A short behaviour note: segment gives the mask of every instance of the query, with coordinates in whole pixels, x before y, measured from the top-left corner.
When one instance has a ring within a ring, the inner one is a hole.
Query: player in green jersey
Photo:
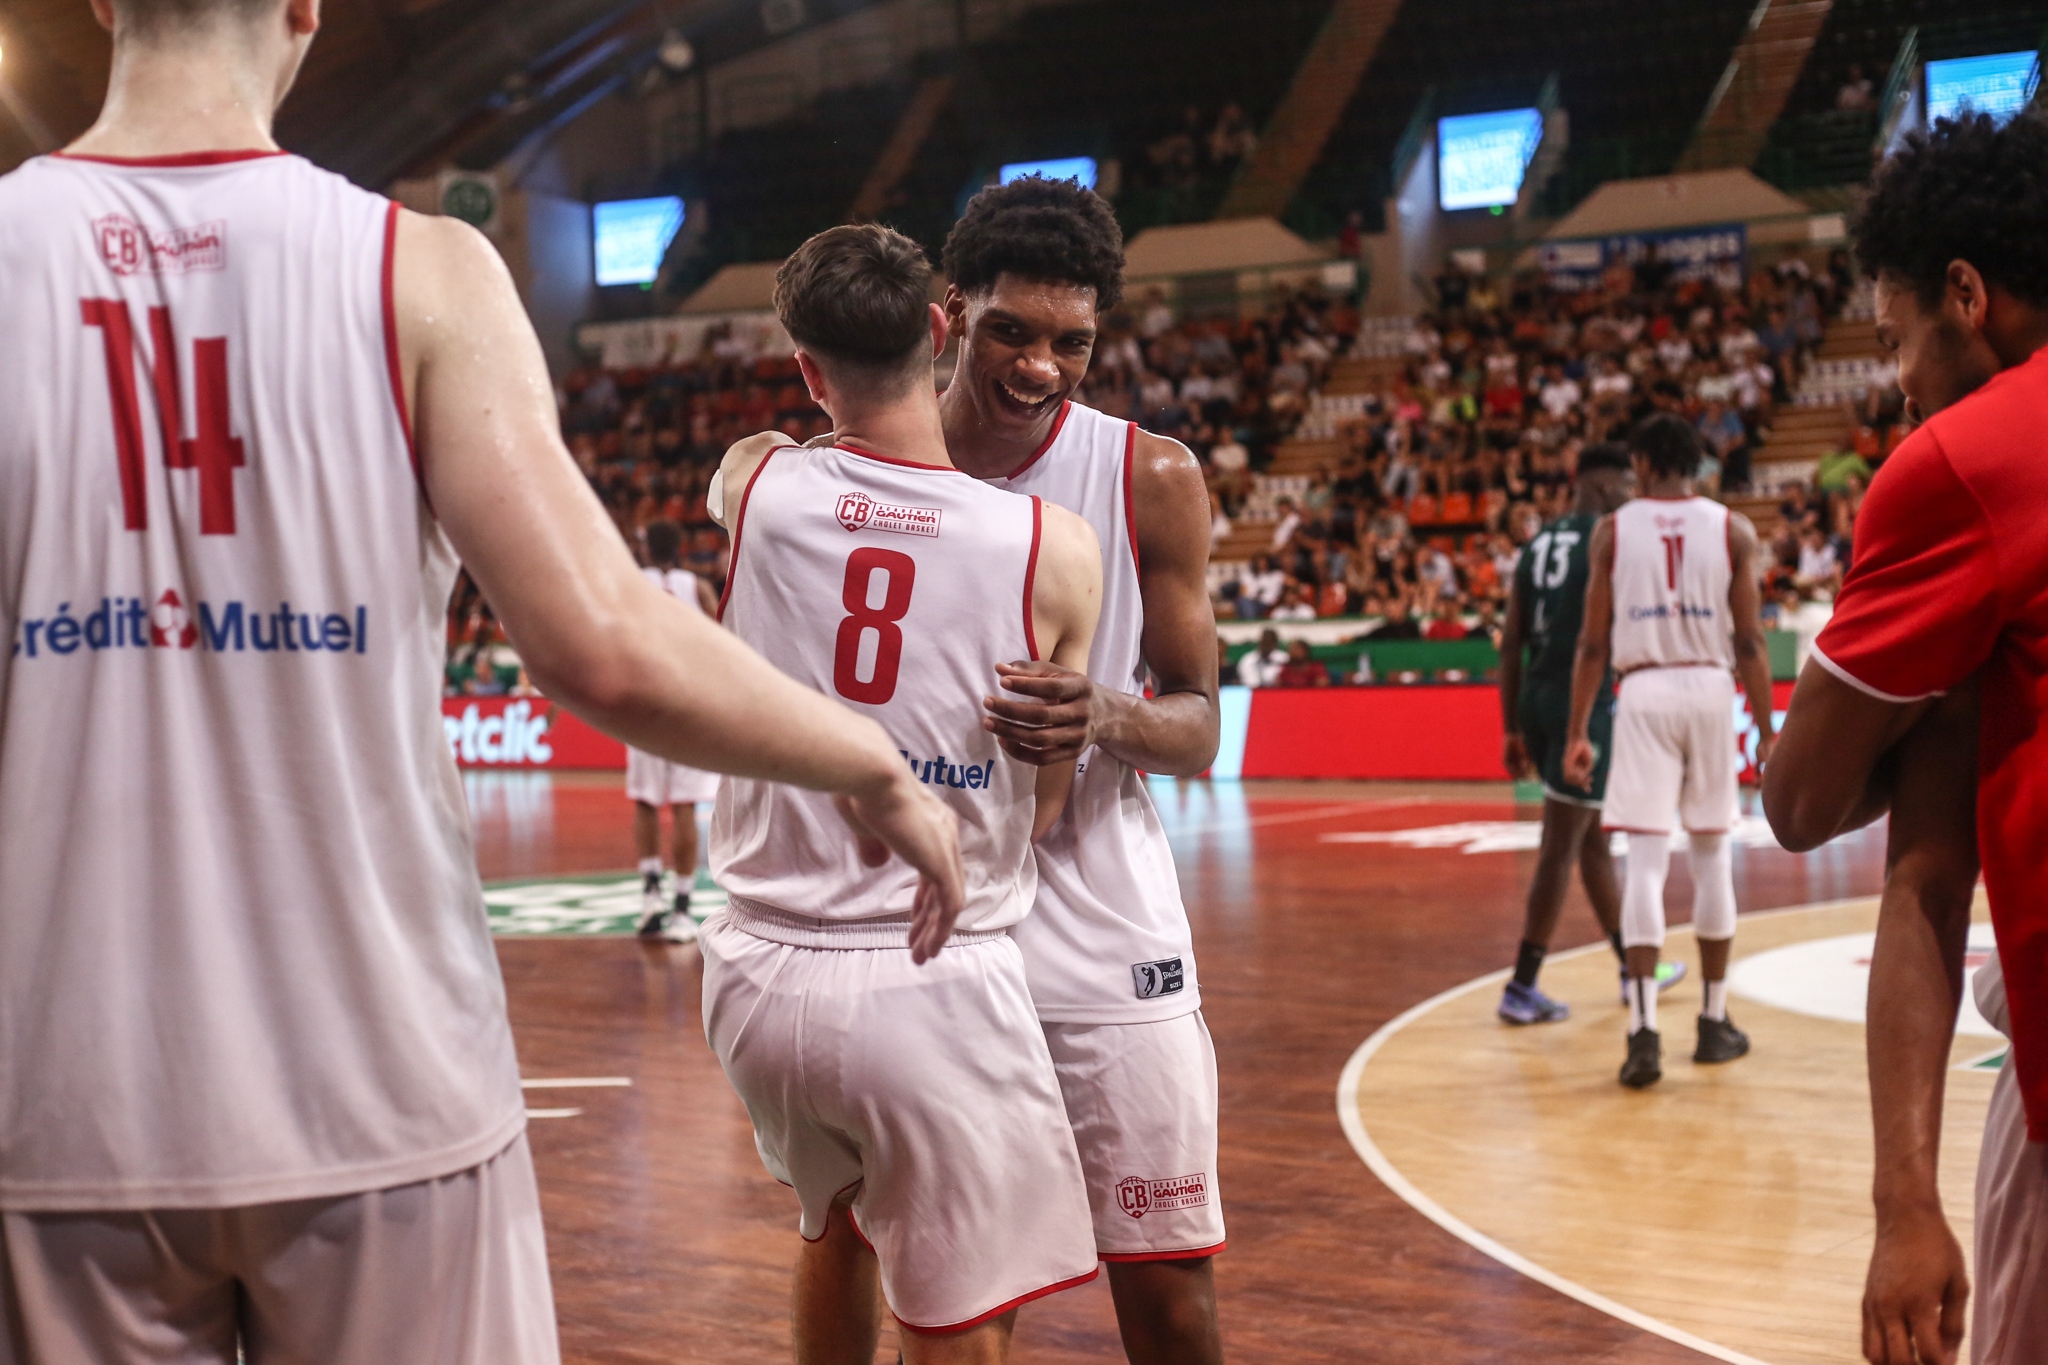
[[[1542,993],[1536,981],[1561,911],[1574,861],[1603,931],[1620,959],[1620,892],[1607,836],[1597,819],[1607,779],[1613,712],[1611,679],[1591,717],[1590,731],[1599,756],[1588,786],[1574,786],[1563,774],[1573,670],[1589,571],[1588,546],[1596,523],[1634,495],[1634,476],[1627,450],[1617,442],[1588,446],[1579,456],[1573,510],[1543,528],[1525,547],[1518,562],[1502,636],[1501,687],[1507,768],[1519,779],[1534,770],[1541,779],[1545,797],[1537,867],[1528,892],[1524,932],[1513,977],[1505,988],[1497,1013],[1509,1024],[1551,1023],[1568,1017],[1570,1008]],[[1677,981],[1683,964],[1673,964],[1660,989]]]

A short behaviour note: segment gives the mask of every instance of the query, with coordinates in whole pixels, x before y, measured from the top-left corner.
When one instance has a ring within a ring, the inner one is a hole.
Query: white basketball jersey
[[[1040,887],[1035,913],[1016,931],[1041,1019],[1082,1023],[1142,1022],[1172,1018],[1201,1007],[1191,934],[1167,838],[1141,773],[1098,748],[1081,757],[1076,782],[1063,817],[1037,846]],[[1045,448],[995,487],[1034,494],[1085,517],[1096,530],[1103,556],[1103,605],[1088,672],[1099,685],[1142,695],[1148,678],[1141,651],[1144,614],[1130,501],[1136,425],[1068,402]]]
[[[1707,498],[1667,499],[1644,497],[1626,503],[1614,513],[1612,665],[1620,674],[1647,667],[1705,665],[1732,669],[1734,663],[1729,598],[1732,577],[1727,507]]]
[[[1042,514],[1039,500],[999,492],[949,467],[907,463],[844,447],[785,447],[763,460],[737,503],[732,559],[721,617],[725,624],[784,673],[874,718],[886,730],[914,774],[958,815],[968,898],[955,932],[970,934],[1007,930],[1030,911],[1036,882],[1031,853],[1036,768],[1007,757],[982,726],[982,698],[996,690],[996,664],[1039,657],[1030,612]],[[781,784],[731,777],[720,788],[709,845],[714,876],[732,897],[735,917],[751,931],[796,942],[828,941],[848,948],[904,945],[917,875],[899,859],[874,869],[860,863],[852,837],[827,795]]]
[[[664,569],[652,566],[643,567],[642,574],[668,594],[682,602],[693,612],[701,614],[703,609],[699,597],[697,575],[687,570],[679,568]]]
[[[328,1196],[419,1181],[481,1163],[514,1139],[525,1122],[516,1065],[457,775],[439,716],[446,605],[457,561],[420,495],[404,419],[390,292],[396,207],[292,156],[219,153],[130,163],[47,156],[0,180],[0,337],[0,621],[11,647],[0,663],[0,1208],[35,1209],[210,1207]]]

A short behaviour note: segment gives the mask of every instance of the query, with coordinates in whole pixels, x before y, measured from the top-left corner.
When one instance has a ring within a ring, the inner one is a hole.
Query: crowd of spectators
[[[1344,409],[1330,462],[1263,500],[1256,478],[1316,403],[1334,361],[1350,353],[1361,322],[1351,301],[1309,289],[1249,319],[1180,319],[1156,290],[1106,318],[1081,401],[1186,443],[1203,463],[1211,493],[1214,544],[1251,521],[1261,527],[1260,553],[1211,575],[1219,620],[1358,618],[1354,639],[1446,641],[1497,636],[1520,547],[1566,508],[1578,450],[1660,410],[1694,420],[1710,455],[1700,481],[1707,492],[1748,492],[1751,455],[1852,282],[1845,255],[1816,272],[1796,258],[1734,286],[1680,275],[1655,259],[1611,271],[1590,288],[1565,290],[1532,275],[1504,283],[1451,270],[1437,280],[1435,305],[1407,330],[1405,352]],[[756,353],[731,333],[713,328],[692,361],[645,371],[589,369],[569,375],[560,396],[565,442],[629,546],[658,517],[685,529],[686,567],[722,585],[727,538],[708,516],[705,493],[724,450],[739,437],[773,427],[801,440],[828,430],[830,422],[809,398],[792,357]],[[1782,526],[1772,541],[1765,589],[1783,624],[1812,620],[1837,587],[1870,468],[1904,428],[1894,391],[1875,391],[1850,407],[1858,447],[1825,464],[1813,485],[1782,490]],[[526,688],[517,659],[482,598],[465,578],[450,609],[449,691],[488,696]],[[1363,681],[1370,675],[1335,678],[1312,657],[1288,661],[1265,649],[1251,667],[1263,684]]]
[[[1504,284],[1451,271],[1438,280],[1436,306],[1414,323],[1402,362],[1379,373],[1337,430],[1339,455],[1292,492],[1262,509],[1234,448],[1206,451],[1217,538],[1248,515],[1271,515],[1271,540],[1234,573],[1215,575],[1215,604],[1221,619],[1361,618],[1358,637],[1451,639],[1491,630],[1504,609],[1518,547],[1567,507],[1577,452],[1588,443],[1617,437],[1652,411],[1675,411],[1696,424],[1708,453],[1699,484],[1709,494],[1751,491],[1750,458],[1854,282],[1847,256],[1839,253],[1820,271],[1798,258],[1734,284],[1689,277],[1656,258],[1611,270],[1588,288],[1567,291],[1533,274]],[[1814,521],[1841,564],[1868,463],[1842,469],[1828,494],[1797,493],[1777,555],[1804,593],[1825,591],[1821,551],[1808,545]]]

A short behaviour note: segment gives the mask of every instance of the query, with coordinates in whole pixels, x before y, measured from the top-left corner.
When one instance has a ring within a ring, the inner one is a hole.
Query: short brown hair
[[[919,368],[929,369],[929,311],[932,269],[918,244],[889,228],[869,223],[833,227],[810,238],[778,268],[772,295],[773,308],[792,338],[829,368],[867,386],[898,386],[887,397],[905,392]]]
[[[118,31],[145,38],[159,36],[165,33],[202,27],[218,19],[243,22],[252,20],[277,6],[278,0],[111,0]]]

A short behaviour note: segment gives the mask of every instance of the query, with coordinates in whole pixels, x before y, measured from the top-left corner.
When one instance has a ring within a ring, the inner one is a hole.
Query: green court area
[[[614,872],[576,876],[512,880],[488,884],[483,890],[492,932],[501,936],[542,937],[633,936],[641,914],[641,882],[639,874]],[[725,905],[727,896],[701,869],[690,894],[690,915],[699,922]]]

